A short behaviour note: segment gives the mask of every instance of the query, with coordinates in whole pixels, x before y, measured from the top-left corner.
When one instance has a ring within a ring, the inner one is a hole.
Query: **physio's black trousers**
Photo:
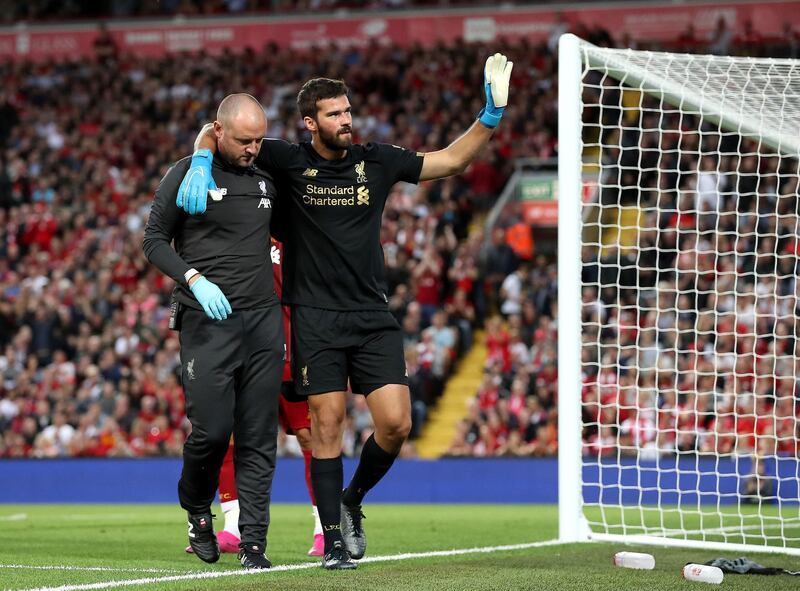
[[[209,512],[218,487],[219,473],[232,434],[234,438],[234,460],[236,483],[240,504],[239,524],[242,544],[265,544],[269,520],[269,506],[275,463],[278,422],[278,401],[284,362],[284,337],[281,307],[277,304],[266,308],[234,312],[224,321],[209,319],[202,310],[184,309],[180,337],[183,386],[186,400],[186,412],[193,428],[184,446],[182,472],[178,487],[181,506],[191,514]]]

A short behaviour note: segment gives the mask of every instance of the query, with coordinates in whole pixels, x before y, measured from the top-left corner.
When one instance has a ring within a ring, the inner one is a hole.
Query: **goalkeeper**
[[[423,154],[383,143],[353,144],[352,110],[344,82],[317,77],[305,83],[297,97],[298,108],[312,141],[294,145],[282,140],[267,140],[262,146],[255,165],[269,172],[286,192],[279,203],[285,222],[273,223],[273,234],[284,242],[284,303],[292,307],[293,376],[298,394],[308,397],[311,416],[312,451],[311,477],[325,540],[322,566],[327,569],[353,569],[366,550],[361,507],[365,494],[383,478],[399,453],[411,427],[411,408],[401,330],[388,309],[383,253],[380,242],[381,215],[391,187],[398,181],[414,183],[462,173],[489,141],[502,116],[507,102],[512,65],[503,54],[488,57],[484,70],[485,106],[469,129],[445,149]],[[355,474],[344,491],[341,453],[348,379],[354,392],[364,393],[375,425],[375,433],[365,442]],[[209,125],[199,135],[193,159],[179,190],[176,204],[192,215],[205,213],[208,191],[217,189],[209,172],[217,141]]]

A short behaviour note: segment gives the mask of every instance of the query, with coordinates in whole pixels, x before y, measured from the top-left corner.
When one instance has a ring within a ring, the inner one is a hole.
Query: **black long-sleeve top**
[[[216,155],[212,164],[212,175],[223,196],[218,202],[208,198],[206,213],[190,216],[176,205],[177,191],[190,165],[190,157],[182,159],[169,169],[157,188],[143,239],[144,254],[150,262],[177,282],[176,295],[179,302],[196,309],[202,309],[188,286],[184,274],[193,267],[222,290],[234,311],[264,307],[277,304],[270,253],[270,224],[277,191],[271,176],[257,167],[243,169],[229,165]]]

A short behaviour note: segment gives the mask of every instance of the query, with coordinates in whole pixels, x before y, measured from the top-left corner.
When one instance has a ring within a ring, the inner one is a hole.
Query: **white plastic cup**
[[[715,584],[721,584],[724,578],[723,571],[717,567],[706,565],[689,563],[682,570],[683,578],[687,580]]]
[[[613,563],[614,561],[615,566],[634,569],[652,570],[655,566],[655,560],[653,556],[645,553],[627,552],[617,552],[614,556]]]

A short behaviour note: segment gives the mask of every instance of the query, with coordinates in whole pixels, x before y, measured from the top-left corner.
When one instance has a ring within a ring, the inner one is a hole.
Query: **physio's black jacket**
[[[274,288],[272,263],[269,252],[271,218],[276,196],[275,184],[269,174],[256,166],[243,169],[229,165],[216,155],[212,164],[212,175],[218,187],[224,194],[220,202],[208,198],[205,214],[190,216],[176,205],[177,190],[190,165],[190,156],[178,161],[166,174],[157,188],[143,240],[144,254],[150,262],[177,282],[176,295],[179,302],[196,309],[202,309],[187,285],[184,274],[193,267],[221,289],[234,311],[259,308],[278,303]]]
[[[284,244],[283,281],[283,303],[343,311],[387,309],[387,291],[380,235],[382,213],[391,188],[398,181],[418,183],[424,155],[392,145],[376,143],[354,144],[347,149],[345,157],[335,160],[327,160],[320,156],[308,142],[297,144],[266,138],[255,163],[273,175],[281,191],[280,214],[273,233]]]

